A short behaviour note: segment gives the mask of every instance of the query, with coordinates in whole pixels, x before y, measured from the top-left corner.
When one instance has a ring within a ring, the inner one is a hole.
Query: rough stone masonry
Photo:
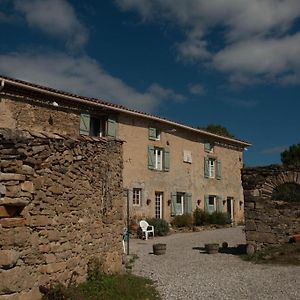
[[[291,201],[274,200],[272,196],[275,189],[280,186],[287,183],[292,183],[300,185],[300,167],[285,167],[277,165],[252,168],[245,168],[242,172],[242,178],[244,191],[245,207],[245,230],[247,243],[252,244],[258,249],[273,245],[279,245],[288,242],[290,237],[295,234],[300,233],[300,203]]]
[[[78,282],[85,280],[88,261],[93,257],[100,258],[105,272],[120,272],[122,265],[122,249],[121,236],[123,228],[122,181],[122,143],[118,141],[110,141],[90,137],[70,138],[59,135],[7,129],[0,129],[0,294],[0,299],[39,299],[38,285],[47,285],[54,282],[68,283],[71,277]]]

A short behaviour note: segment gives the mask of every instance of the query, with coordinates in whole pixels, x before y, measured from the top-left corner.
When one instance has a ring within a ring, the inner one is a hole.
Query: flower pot
[[[219,249],[219,244],[215,243],[210,243],[212,244],[205,244],[205,250],[206,250],[208,254],[214,254],[218,253]]]
[[[158,243],[160,244],[153,244],[153,253],[156,255],[162,255],[166,253],[166,244]]]

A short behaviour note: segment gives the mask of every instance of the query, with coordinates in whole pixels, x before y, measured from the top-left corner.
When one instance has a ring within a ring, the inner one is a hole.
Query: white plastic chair
[[[142,234],[146,235],[145,236],[145,239],[148,240],[148,237],[149,233],[153,233],[152,234],[154,238],[154,226],[147,224],[149,223],[144,220],[141,220],[139,224],[142,230]]]

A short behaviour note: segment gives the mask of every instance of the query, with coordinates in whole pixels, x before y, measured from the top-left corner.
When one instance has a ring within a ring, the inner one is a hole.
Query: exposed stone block
[[[23,174],[9,173],[4,173],[0,172],[0,181],[23,181],[25,180],[25,176]]]
[[[26,182],[21,183],[21,190],[26,192],[33,193],[34,193],[34,187],[33,182],[29,181],[24,181]]]
[[[52,186],[47,190],[50,192],[54,194],[59,195],[63,194],[64,190],[62,189],[64,188],[58,185],[54,185]]]
[[[4,269],[8,269],[13,267],[16,265],[17,261],[19,258],[19,254],[17,251],[13,250],[0,250],[0,268]]]
[[[6,193],[6,186],[0,183],[0,196],[3,195],[7,194]]]
[[[34,170],[31,166],[27,165],[22,165],[20,172],[21,174],[28,175],[32,175],[34,174]]]
[[[8,270],[2,270],[0,273],[0,295],[7,294],[9,294],[19,292],[32,288],[35,282],[34,278],[32,277],[26,267],[15,267],[15,268]]]
[[[23,207],[27,205],[28,205],[29,201],[23,198],[15,198],[5,197],[0,199],[0,205],[12,206]]]

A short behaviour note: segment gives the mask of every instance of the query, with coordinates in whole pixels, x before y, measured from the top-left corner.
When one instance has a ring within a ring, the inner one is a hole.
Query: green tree
[[[231,138],[234,138],[234,135],[229,132],[227,128],[221,125],[217,124],[210,124],[206,127],[196,127],[199,129],[205,130],[212,133],[223,136]]]
[[[300,143],[296,144],[295,144],[289,147],[289,149],[282,152],[281,155],[281,160],[284,165],[289,165],[300,166]]]

